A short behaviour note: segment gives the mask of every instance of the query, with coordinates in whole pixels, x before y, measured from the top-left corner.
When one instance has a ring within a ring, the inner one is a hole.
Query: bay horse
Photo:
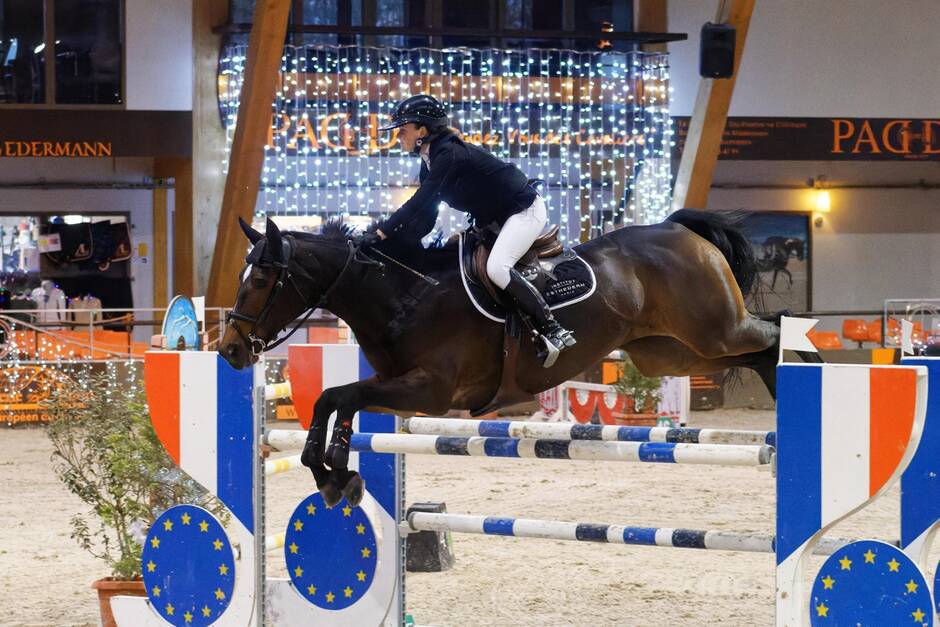
[[[309,467],[326,504],[337,504],[344,495],[353,506],[361,499],[364,487],[359,474],[347,469],[353,415],[359,410],[374,409],[409,415],[417,411],[437,416],[451,409],[490,409],[499,390],[498,406],[524,401],[577,375],[616,349],[624,349],[642,373],[649,376],[710,374],[734,367],[753,368],[774,395],[779,326],[746,311],[744,295],[753,289],[758,272],[753,252],[732,215],[683,209],[656,225],[623,227],[574,248],[592,268],[598,281],[595,292],[584,301],[555,311],[560,324],[576,332],[577,346],[563,352],[551,368],[542,368],[533,346],[523,338],[513,372],[504,373],[515,383],[513,394],[503,394],[504,326],[477,313],[465,292],[460,275],[457,246],[453,242],[434,249],[383,241],[374,248],[418,271],[412,273],[395,264],[380,264],[342,225],[330,224],[318,235],[281,231],[268,219],[265,235],[241,224],[253,247],[218,351],[234,368],[242,368],[254,363],[288,325],[311,308],[324,307],[350,326],[376,375],[370,379],[324,390],[317,402],[301,462]],[[337,417],[329,447],[325,449],[329,417],[335,410]]]

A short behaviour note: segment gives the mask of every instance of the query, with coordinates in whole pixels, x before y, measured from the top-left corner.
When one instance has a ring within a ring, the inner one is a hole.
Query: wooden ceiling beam
[[[257,0],[249,41],[245,75],[225,186],[207,292],[207,304],[211,306],[230,306],[233,302],[239,285],[238,270],[243,264],[246,242],[237,222],[239,217],[250,223],[254,212],[264,159],[264,148],[271,122],[271,114],[281,63],[291,4],[291,0]]]
[[[755,0],[721,0],[715,22],[734,26],[736,30],[736,43],[733,76],[727,79],[700,79],[696,100],[674,187],[673,210],[687,207],[706,208],[722,138],[746,40]]]

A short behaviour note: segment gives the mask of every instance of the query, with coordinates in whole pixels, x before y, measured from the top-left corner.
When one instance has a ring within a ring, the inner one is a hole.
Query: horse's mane
[[[427,247],[416,241],[409,241],[395,238],[375,244],[376,249],[424,273],[431,272],[453,266],[458,247],[456,241],[450,243],[442,232],[437,232]],[[298,240],[315,243],[320,242],[327,242],[344,244],[354,239],[356,228],[340,218],[330,218],[323,224],[319,233],[292,231],[285,232]],[[378,222],[373,222],[364,232],[373,233],[378,227]]]

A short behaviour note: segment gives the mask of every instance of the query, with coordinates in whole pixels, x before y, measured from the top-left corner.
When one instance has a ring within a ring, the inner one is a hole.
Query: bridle
[[[266,267],[275,267],[278,271],[278,277],[266,300],[265,305],[257,316],[249,316],[233,310],[226,315],[226,324],[232,326],[252,356],[257,357],[283,343],[295,333],[307,320],[315,310],[325,306],[359,251],[360,246],[355,245],[352,241],[348,241],[348,253],[344,265],[330,286],[316,303],[311,305],[296,282],[295,275],[299,275],[313,285],[314,279],[304,269],[295,264],[292,271],[291,264],[294,245],[292,236],[284,235],[282,239],[282,251],[281,260],[262,264],[261,253],[256,254],[254,249],[246,259],[246,265],[243,269],[241,275],[251,266]],[[304,302],[307,311],[302,318],[289,333],[273,343],[257,334],[257,329],[265,320],[271,309],[280,290],[288,283]],[[244,322],[252,325],[246,335],[236,321]]]

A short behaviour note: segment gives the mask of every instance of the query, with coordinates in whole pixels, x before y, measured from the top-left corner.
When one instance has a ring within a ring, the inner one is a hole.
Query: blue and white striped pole
[[[350,444],[351,450],[363,452],[472,456],[637,462],[743,466],[757,466],[770,464],[774,447],[751,445],[720,445],[646,442],[574,441],[480,437],[458,437],[403,434],[358,433],[353,435]]]
[[[527,421],[475,420],[429,417],[415,417],[403,421],[402,427],[405,432],[414,434],[470,437],[474,436],[566,440],[588,440],[686,443],[705,444],[776,445],[776,433],[770,431],[623,426],[568,423],[548,423]]]
[[[475,534],[649,546],[764,553],[774,553],[774,536],[766,534],[645,527],[568,522],[533,519],[419,512],[412,512],[408,515],[405,531],[445,531]],[[829,555],[852,541],[840,538],[823,538],[817,547],[816,554]]]
[[[359,433],[352,436],[349,449],[360,452],[430,455],[608,461],[737,466],[761,466],[771,463],[774,448],[766,445],[738,445],[572,440],[519,439],[487,437],[459,437],[405,434]],[[298,439],[290,431],[269,432],[265,442],[281,450],[295,449]],[[269,475],[294,469],[300,465],[300,455],[265,462],[265,474]]]

